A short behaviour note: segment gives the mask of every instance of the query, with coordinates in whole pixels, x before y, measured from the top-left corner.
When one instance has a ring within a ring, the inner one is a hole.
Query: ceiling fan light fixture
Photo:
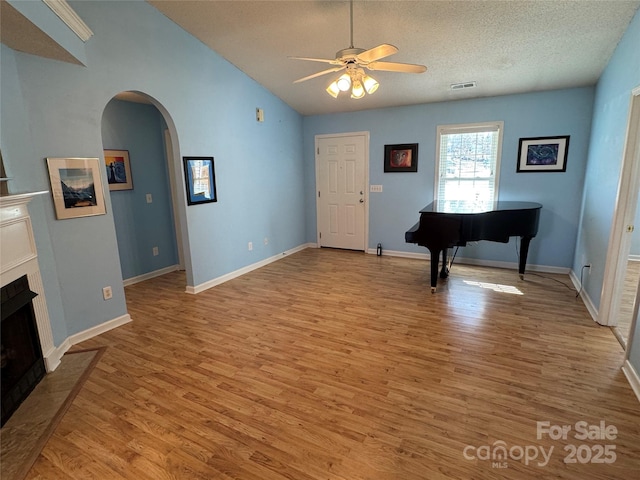
[[[340,90],[338,86],[337,81],[333,81],[327,88],[326,90],[328,94],[330,94],[333,98],[337,98],[339,93],[340,93]]]
[[[293,83],[299,83],[342,70],[347,70],[326,88],[327,93],[336,99],[341,92],[347,92],[351,89],[351,98],[357,99],[362,98],[367,94],[373,94],[379,87],[378,81],[366,74],[364,69],[375,71],[383,71],[407,73],[424,73],[427,68],[423,65],[381,61],[380,60],[398,52],[398,48],[389,44],[381,44],[367,50],[354,47],[353,40],[353,0],[350,0],[350,47],[337,51],[334,59],[303,57],[289,57],[294,59],[326,63],[335,66],[299,79]]]
[[[345,73],[339,77],[336,82],[337,86],[340,91],[348,91],[351,86],[351,80],[350,76],[346,73]]]
[[[372,94],[378,89],[379,85],[379,83],[372,77],[368,75],[365,75],[362,81],[364,88],[368,94]]]
[[[365,89],[363,87],[362,83],[358,80],[357,80],[353,82],[353,85],[351,93],[351,98],[359,99],[360,98],[364,97],[365,93]]]

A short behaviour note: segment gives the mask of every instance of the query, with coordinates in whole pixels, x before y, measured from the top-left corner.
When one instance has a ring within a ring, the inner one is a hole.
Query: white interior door
[[[316,170],[318,246],[358,250],[366,250],[366,227],[368,192],[367,194],[368,152],[368,132],[343,135],[329,136],[316,136]]]

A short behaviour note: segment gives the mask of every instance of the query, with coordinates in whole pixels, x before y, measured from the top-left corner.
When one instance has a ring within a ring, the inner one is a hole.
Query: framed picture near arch
[[[65,219],[96,215],[101,215],[106,213],[104,194],[101,173],[101,166],[98,158],[46,158],[47,162],[55,210],[57,219]]]
[[[202,204],[205,203],[217,202],[216,185],[215,180],[214,161],[213,157],[183,157],[187,200],[188,205]]]
[[[104,156],[108,182],[110,191],[127,190],[133,189],[129,152],[126,150],[104,150]]]

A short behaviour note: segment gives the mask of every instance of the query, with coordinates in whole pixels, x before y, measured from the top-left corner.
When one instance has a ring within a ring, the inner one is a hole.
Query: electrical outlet
[[[152,250],[153,256],[158,256],[159,254],[159,249],[156,245]]]
[[[111,286],[107,286],[102,289],[103,293],[103,298],[104,300],[108,300],[112,298],[113,294],[112,295],[112,290]]]
[[[370,185],[370,192],[383,192],[383,186],[381,185]]]
[[[148,193],[147,195],[146,193],[146,202],[148,203],[152,203],[153,199],[152,201],[152,194]]]
[[[268,245],[269,242],[268,237],[265,237],[264,240],[264,244],[265,246]]]
[[[251,251],[253,250],[253,244],[252,242],[248,242],[248,250]]]

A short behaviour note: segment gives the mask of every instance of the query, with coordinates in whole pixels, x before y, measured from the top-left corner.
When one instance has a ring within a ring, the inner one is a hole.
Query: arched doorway
[[[123,92],[114,97],[104,108],[101,126],[107,176],[124,285],[129,285],[173,271],[185,269],[181,205],[177,197],[181,182],[176,181],[176,172],[180,172],[174,159],[174,141],[168,125],[170,118],[158,108],[158,104],[153,98],[138,92]]]

